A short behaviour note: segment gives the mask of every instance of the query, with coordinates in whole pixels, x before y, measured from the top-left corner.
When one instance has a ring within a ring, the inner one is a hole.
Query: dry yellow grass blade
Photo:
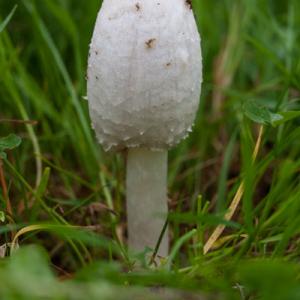
[[[23,228],[18,231],[14,237],[14,238],[11,244],[11,252],[12,252],[18,248],[18,238],[23,235],[30,232],[42,230],[48,230],[57,227],[57,225],[39,224],[35,225],[30,225]],[[65,227],[72,228],[80,228],[76,226],[67,225],[69,226],[65,226]]]
[[[14,238],[11,244],[11,252],[12,252],[18,248],[17,246],[18,244],[18,238],[22,235],[29,232],[45,229],[45,226],[41,225],[31,225],[26,227],[25,227],[19,230],[14,237]]]
[[[242,181],[234,197],[224,218],[226,221],[230,221],[232,218],[239,204],[244,192],[244,182]],[[204,246],[203,253],[206,254],[211,250],[216,242],[222,234],[226,226],[224,225],[219,225],[214,231]],[[263,131],[263,126],[260,126],[258,136],[252,158],[254,162],[255,160],[259,151],[262,139]]]

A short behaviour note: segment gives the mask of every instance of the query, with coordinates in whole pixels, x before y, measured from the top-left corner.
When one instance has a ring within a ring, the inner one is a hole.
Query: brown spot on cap
[[[192,9],[192,0],[185,0],[186,5],[190,8],[188,9]]]
[[[136,3],[135,6],[137,11],[140,11],[141,9],[141,7],[139,3]]]
[[[145,42],[147,48],[150,49],[154,47],[156,40],[155,38],[153,38],[149,39],[149,40]]]

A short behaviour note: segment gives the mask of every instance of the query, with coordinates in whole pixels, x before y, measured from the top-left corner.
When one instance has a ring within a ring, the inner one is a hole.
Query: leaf
[[[11,150],[17,147],[21,144],[21,138],[13,134],[10,134],[10,135],[4,138],[0,138],[0,149],[3,150]]]
[[[37,189],[37,195],[38,197],[42,197],[46,191],[48,185],[51,169],[48,167],[47,167],[44,172],[39,185]]]
[[[11,258],[5,269],[5,280],[10,282],[10,288],[14,290],[15,292],[18,291],[17,295],[21,295],[21,297],[4,297],[7,299],[63,299],[62,297],[58,297],[59,289],[53,273],[49,267],[49,260],[46,251],[36,246],[28,246],[17,250]],[[3,280],[3,270],[1,279]]]
[[[251,120],[257,123],[265,125],[272,125],[282,120],[283,118],[284,117],[280,114],[276,113],[272,113],[269,109],[264,106],[263,106],[256,101],[248,101],[244,103],[243,107],[243,111],[246,116]]]
[[[296,118],[299,118],[300,116],[300,111],[289,111],[285,112],[282,112],[278,113],[281,117],[280,119],[276,120],[271,124],[274,126],[278,126],[283,124]]]
[[[17,6],[16,4],[10,13],[6,18],[0,25],[0,33],[2,32],[9,22],[13,16],[17,8]]]
[[[3,151],[10,150],[11,150],[17,147],[21,144],[22,141],[20,137],[13,134],[10,134],[9,136],[2,138],[0,138],[0,158],[5,159],[6,157],[6,153]]]
[[[242,262],[238,267],[242,285],[247,287],[247,289],[250,293],[259,296],[255,299],[273,300],[294,299],[299,299],[299,284],[297,280],[298,276],[298,271],[296,267],[288,262],[283,260],[281,261],[273,260],[259,259],[257,260],[250,260],[246,262]]]
[[[6,218],[5,213],[2,211],[0,211],[0,222],[4,223]]]

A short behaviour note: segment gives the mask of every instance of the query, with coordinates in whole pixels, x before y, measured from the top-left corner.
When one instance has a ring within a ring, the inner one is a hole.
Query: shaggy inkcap
[[[167,173],[168,149],[181,141],[190,131],[197,111],[201,88],[202,70],[200,40],[193,14],[190,1],[182,0],[104,0],[98,16],[90,49],[88,72],[88,96],[91,119],[99,141],[106,150],[118,150],[127,149],[126,195],[128,244],[129,251],[138,252],[157,249],[158,256],[167,257],[169,248],[168,231],[164,221],[168,214],[167,195]],[[162,235],[162,228],[166,229]]]
[[[190,1],[180,0],[104,0],[102,7],[98,16],[90,49],[88,72],[88,94],[90,113],[97,138],[106,150],[117,150],[141,147],[156,150],[167,149],[175,145],[188,135],[193,123],[198,106],[201,86],[202,70],[200,56],[200,39],[191,7]]]

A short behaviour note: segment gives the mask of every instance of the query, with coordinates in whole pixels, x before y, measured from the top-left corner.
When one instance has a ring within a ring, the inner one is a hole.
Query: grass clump
[[[170,154],[169,192],[170,220],[173,247],[169,258],[157,269],[147,266],[143,256],[132,258],[126,254],[126,223],[124,209],[124,161],[121,153],[117,156],[103,153],[95,141],[87,112],[85,74],[88,47],[99,5],[97,0],[82,1],[36,0],[13,1],[3,0],[0,4],[0,180],[0,297],[5,299],[131,299],[148,296],[143,287],[157,290],[165,286],[165,295],[149,293],[149,299],[164,298],[177,299],[300,299],[299,285],[300,169],[300,29],[300,3],[296,0],[193,1],[193,6],[203,41],[204,81],[202,98],[194,132]],[[139,272],[132,268],[132,260],[138,260],[142,267]],[[171,290],[176,288],[184,291],[175,297]]]

